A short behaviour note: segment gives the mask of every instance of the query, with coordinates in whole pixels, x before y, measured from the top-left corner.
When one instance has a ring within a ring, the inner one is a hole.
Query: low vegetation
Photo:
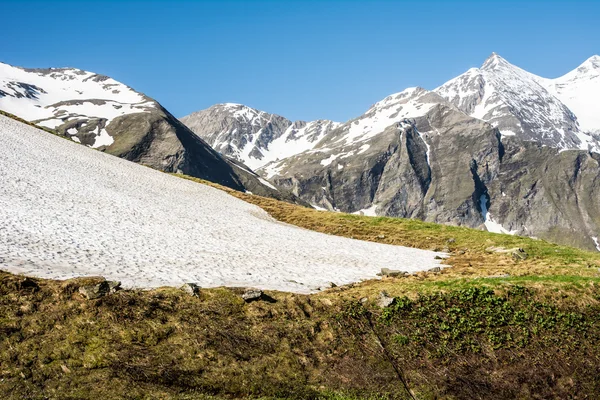
[[[261,207],[279,221],[326,233],[359,239],[448,252],[448,266],[439,273],[424,272],[409,276],[368,281],[334,288],[310,296],[269,291],[270,301],[244,302],[237,288],[202,289],[198,298],[176,288],[119,291],[95,300],[86,300],[78,291],[78,287],[99,281],[95,277],[60,281],[29,279],[0,271],[0,394],[6,399],[242,399],[422,399],[595,398],[600,391],[600,255],[537,240],[410,220],[323,212],[219,187],[233,195]],[[388,308],[377,305],[381,291],[396,299]]]

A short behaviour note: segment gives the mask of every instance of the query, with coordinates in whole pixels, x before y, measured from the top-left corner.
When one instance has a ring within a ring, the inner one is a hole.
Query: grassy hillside
[[[334,288],[310,296],[270,292],[271,300],[245,304],[238,289],[202,289],[199,299],[175,288],[121,291],[96,300],[85,300],[76,289],[91,279],[63,281],[29,280],[7,273],[0,273],[0,391],[4,398],[103,398],[210,399],[243,398],[352,399],[593,398],[600,390],[600,255],[536,240],[400,219],[368,217],[322,212],[269,199],[223,189],[268,211],[274,218],[309,229],[366,240],[448,251],[450,268],[438,273],[420,273],[411,277],[387,278]],[[395,304],[383,309],[376,304],[381,290],[397,298]],[[525,260],[491,248],[523,248]]]

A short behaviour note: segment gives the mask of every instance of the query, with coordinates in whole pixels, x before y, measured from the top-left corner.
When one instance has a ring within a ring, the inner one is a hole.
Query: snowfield
[[[426,270],[439,264],[435,252],[359,241],[317,233],[277,222],[262,210],[216,189],[172,176],[76,144],[0,115],[0,269],[36,277],[62,279],[79,276],[100,275],[112,280],[119,280],[127,287],[147,288],[161,286],[178,286],[185,282],[196,282],[202,287],[227,286],[247,286],[304,293],[313,292],[332,283],[343,284],[375,277],[382,267],[411,271]]]

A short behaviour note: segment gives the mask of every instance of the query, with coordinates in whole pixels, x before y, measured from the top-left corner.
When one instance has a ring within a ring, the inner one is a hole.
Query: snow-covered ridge
[[[375,104],[362,116],[350,122],[346,135],[340,136],[339,140],[345,143],[353,143],[368,140],[380,133],[393,124],[398,123],[408,118],[418,118],[426,115],[438,102],[434,101],[429,101],[427,95],[431,93],[426,90],[418,87],[413,88],[409,88],[401,92],[390,95],[381,101]]]
[[[480,68],[473,68],[435,89],[437,93],[469,115],[488,122],[499,129],[504,136],[518,136],[526,140],[532,140],[561,149],[581,149],[598,151],[600,147],[598,139],[591,134],[600,128],[597,105],[600,100],[600,82],[597,55],[591,58],[575,70],[560,78],[554,79],[546,79],[530,73],[511,64],[494,52]]]
[[[340,126],[342,123],[326,120],[320,120],[308,122],[302,121],[293,122],[283,117],[255,109],[241,104],[231,103],[215,104],[208,109],[199,111],[182,118],[182,122],[211,145],[217,151],[241,161],[252,169],[256,169],[274,161],[292,156],[313,148],[324,135]]]
[[[115,118],[122,115],[146,111],[157,106],[155,102],[125,85],[111,78],[90,72],[72,68],[27,69],[0,63],[0,109],[40,125],[53,129],[70,122],[74,124],[67,134],[75,138],[80,129],[85,130],[86,126],[85,121],[99,120],[89,127],[93,131],[97,131],[97,139],[91,147],[98,147],[112,143],[112,139],[105,128]]]
[[[591,57],[574,70],[558,78],[552,79],[538,78],[539,83],[547,89],[575,113],[581,129],[590,132],[600,132],[600,56],[595,55]]]
[[[178,286],[185,282],[196,282],[202,287],[226,286],[246,286],[306,293],[328,286],[330,281],[340,285],[374,277],[384,267],[409,271],[425,270],[439,264],[435,252],[355,240],[323,234],[279,223],[262,210],[214,188],[168,175],[67,141],[0,115],[0,198],[0,268],[15,273],[46,278],[63,279],[78,276],[101,275],[130,287]]]

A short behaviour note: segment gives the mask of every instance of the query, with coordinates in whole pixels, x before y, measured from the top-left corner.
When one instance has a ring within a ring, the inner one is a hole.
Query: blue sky
[[[342,121],[358,116],[372,104],[390,94],[411,86],[422,86],[430,90],[471,67],[480,66],[493,50],[514,64],[542,76],[555,77],[566,73],[594,54],[600,54],[600,1],[298,1],[191,1],[37,2],[0,0],[0,61],[24,67],[50,67],[71,66],[108,75],[156,99],[178,117],[220,102],[237,102],[294,119],[312,120],[321,118]]]

